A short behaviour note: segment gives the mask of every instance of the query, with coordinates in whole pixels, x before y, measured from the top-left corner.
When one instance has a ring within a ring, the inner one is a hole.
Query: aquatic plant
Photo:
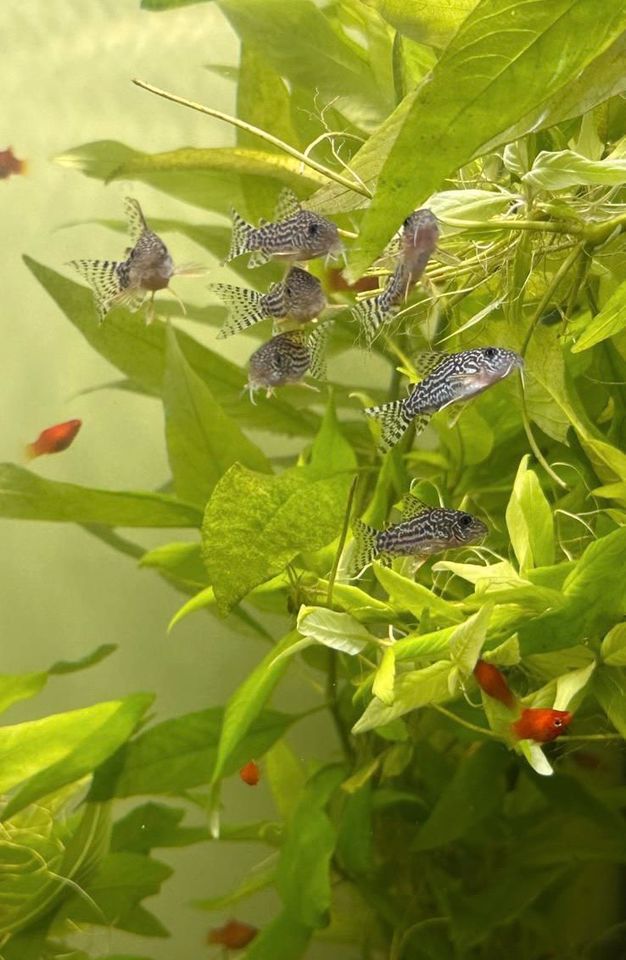
[[[241,39],[237,119],[141,81],[147,95],[163,96],[162,110],[193,109],[236,125],[236,147],[191,147],[153,156],[111,141],[76,146],[61,159],[94,178],[140,182],[219,215],[235,207],[251,221],[269,219],[282,187],[290,186],[309,209],[339,224],[349,261],[343,275],[318,260],[313,267],[334,306],[329,385],[317,394],[290,385],[252,405],[244,392],[247,372],[173,324],[181,306],[157,298],[155,322],[116,306],[99,326],[90,291],[54,268],[24,258],[61,313],[122,376],[115,388],[142,393],[163,406],[171,482],[164,491],[112,491],[50,481],[12,463],[0,466],[0,516],[75,523],[159,576],[186,597],[169,628],[188,616],[224,618],[259,644],[259,664],[223,702],[164,721],[149,715],[152,695],[140,693],[0,729],[2,809],[0,833],[0,951],[4,960],[90,958],[72,945],[74,933],[94,924],[151,938],[167,932],[143,903],[171,874],[154,849],[235,839],[266,847],[258,869],[217,899],[197,899],[217,946],[245,946],[247,960],[297,960],[313,942],[352,945],[350,955],[393,960],[460,960],[618,957],[624,954],[624,918],[617,894],[625,853],[622,739],[626,734],[626,505],[625,404],[626,313],[624,100],[625,4],[585,0],[462,0],[454,4],[346,0],[317,7],[311,0],[217,0]],[[419,375],[424,351],[462,351],[489,344],[512,349],[524,356],[524,381],[512,376],[460,408],[441,409],[417,441],[412,427],[389,453],[378,454],[379,429],[362,408],[398,399]],[[358,581],[349,579],[353,519],[379,528],[409,492],[431,506],[446,505],[483,519],[490,531],[486,545],[413,563],[373,564]],[[441,228],[440,244],[410,300],[381,329],[370,350],[389,373],[387,387],[370,372],[346,385],[340,358],[362,339],[350,312],[393,268],[377,261],[404,219],[420,205],[433,211]],[[273,710],[271,695],[296,662],[337,734],[304,763],[289,745],[290,730],[311,714]],[[219,794],[225,779],[235,776],[253,789],[260,775],[275,799],[276,819],[255,821],[235,823]],[[1,707],[38,695],[51,675],[97,666],[110,644],[79,663],[60,663],[40,673],[0,677]],[[229,251],[230,225],[208,226],[152,219],[142,194],[151,228],[161,234],[185,233],[217,261]],[[245,922],[247,897],[274,888],[280,904],[258,934]],[[162,546],[147,551],[116,528],[188,529],[194,537],[183,541],[164,533]],[[241,259],[231,265],[248,286],[263,292],[282,275],[275,262],[251,272]],[[226,313],[218,304],[185,308],[188,319],[219,331]],[[244,332],[254,344],[271,333],[267,319]],[[142,0],[146,9],[165,9],[181,0]]]

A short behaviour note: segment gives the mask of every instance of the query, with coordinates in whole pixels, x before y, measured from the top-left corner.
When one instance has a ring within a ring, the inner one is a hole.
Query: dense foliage
[[[26,264],[68,320],[124,377],[116,386],[146,394],[162,405],[172,479],[168,492],[100,490],[49,481],[12,463],[0,467],[0,516],[77,523],[157,573],[187,597],[177,616],[223,616],[260,641],[258,666],[223,705],[146,725],[152,697],[142,694],[0,729],[3,806],[0,840],[0,933],[4,960],[88,957],[71,946],[73,932],[93,923],[155,937],[167,931],[142,904],[170,874],[151,850],[231,838],[265,844],[264,866],[202,909],[245,917],[246,897],[274,885],[282,905],[246,950],[248,960],[296,960],[313,940],[353,944],[352,956],[424,960],[619,958],[626,954],[626,921],[618,897],[626,855],[622,738],[626,736],[626,512],[625,397],[626,321],[624,76],[626,5],[593,0],[420,2],[347,0],[318,6],[310,0],[217,0],[240,38],[237,145],[148,154],[116,142],[79,145],[61,159],[104,181],[133,179],[220,215],[234,206],[253,221],[270,216],[281,186],[291,186],[309,207],[335,220],[348,236],[345,282],[319,260],[313,266],[337,304],[328,385],[318,395],[292,386],[254,405],[242,394],[246,371],[168,322],[181,308],[163,299],[155,322],[118,308],[99,327],[89,290],[28,256]],[[426,433],[380,458],[363,406],[402,395],[421,350],[508,346],[525,354],[524,383],[514,376],[469,403],[436,415]],[[411,486],[424,500],[468,509],[490,525],[486,547],[430,559],[412,576],[405,563],[375,565],[357,582],[346,578],[351,516],[382,526]],[[350,314],[354,288],[410,211],[422,204],[432,208],[441,223],[442,242],[408,308],[343,377],[359,336]],[[321,689],[338,735],[306,768],[292,753],[287,734],[302,717],[272,710],[271,695],[296,658]],[[479,656],[502,669],[523,706],[569,709],[576,715],[566,735],[547,747],[513,736],[510,711],[479,690],[472,674]],[[276,800],[276,822],[233,823],[220,802],[220,784],[255,758]],[[112,650],[107,646],[78,664],[61,663],[37,674],[0,677],[1,708],[39,693],[51,674],[92,667]],[[166,235],[186,234],[219,262],[228,250],[230,228],[151,219],[150,226]],[[195,541],[171,539],[148,553],[114,528],[195,529]],[[240,259],[231,265],[247,285],[263,290],[281,274],[275,263],[251,273]],[[205,329],[222,325],[226,313],[218,304],[186,310]],[[185,812],[201,809],[203,826],[184,826]],[[270,335],[268,322],[249,331],[250,344]],[[152,11],[180,4],[173,0],[143,0]],[[117,798],[138,798],[130,812],[118,812]]]

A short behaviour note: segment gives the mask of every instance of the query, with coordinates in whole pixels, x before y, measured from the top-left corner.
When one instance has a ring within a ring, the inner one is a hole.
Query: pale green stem
[[[456,220],[447,216],[441,216],[441,221],[445,224],[466,229],[507,230],[514,230],[578,235],[583,233],[583,225],[576,223],[549,221],[538,221],[495,219],[484,221]]]
[[[221,120],[257,136],[281,150],[328,179],[333,180],[341,185],[370,199],[372,195],[368,189],[355,181],[351,181],[331,169],[309,157],[300,151],[264,130],[242,120],[196,102],[177,96],[138,79],[132,79],[135,85],[165,99],[197,111],[214,118]]]
[[[497,734],[487,728],[481,727],[463,719],[452,712],[443,707],[438,704],[433,703],[430,704],[431,708],[462,726],[478,734],[496,739],[500,739]]]

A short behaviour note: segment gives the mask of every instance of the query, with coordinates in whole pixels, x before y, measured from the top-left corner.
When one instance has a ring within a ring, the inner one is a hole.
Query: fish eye
[[[489,347],[484,350],[484,354],[487,359],[493,359],[497,356],[497,352],[496,348],[490,347]]]
[[[459,520],[461,526],[467,528],[472,524],[473,520],[472,516],[467,514],[463,514]]]
[[[307,232],[309,237],[314,237],[318,235],[320,227],[318,223],[313,222],[309,224]]]
[[[553,723],[554,727],[559,728],[563,725],[563,722],[561,718],[557,717],[553,719]]]

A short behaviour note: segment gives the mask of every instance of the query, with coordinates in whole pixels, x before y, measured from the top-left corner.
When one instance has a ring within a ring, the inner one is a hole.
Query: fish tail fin
[[[389,311],[385,310],[379,296],[374,296],[357,304],[352,313],[359,324],[364,333],[367,345],[371,346],[382,325],[389,318]]]
[[[377,545],[378,531],[360,520],[355,520],[352,525],[352,530],[354,537],[354,542],[352,568],[352,575],[356,576],[364,570],[378,555],[379,551]]]
[[[24,458],[26,462],[29,462],[38,456],[35,443],[27,443],[24,448]]]
[[[325,323],[315,327],[308,337],[308,346],[310,357],[309,372],[312,377],[318,380],[325,380],[327,375],[326,350],[332,323]]]
[[[230,249],[226,258],[226,263],[240,256],[249,250],[249,242],[251,233],[254,229],[252,225],[239,215],[237,211],[232,209],[231,213],[232,217],[232,232]]]
[[[69,262],[74,267],[80,275],[92,288],[98,314],[99,323],[103,322],[111,307],[123,292],[119,270],[120,262],[108,260],[78,260]]]
[[[365,409],[366,415],[380,421],[381,427],[381,436],[379,442],[379,451],[384,453],[390,450],[400,441],[413,419],[407,408],[406,400],[397,400]]]
[[[221,339],[243,331],[266,318],[268,314],[263,305],[264,296],[256,291],[246,288],[242,288],[227,284],[217,283],[209,285],[209,290],[215,292],[229,310],[229,317],[220,329],[217,336]]]

